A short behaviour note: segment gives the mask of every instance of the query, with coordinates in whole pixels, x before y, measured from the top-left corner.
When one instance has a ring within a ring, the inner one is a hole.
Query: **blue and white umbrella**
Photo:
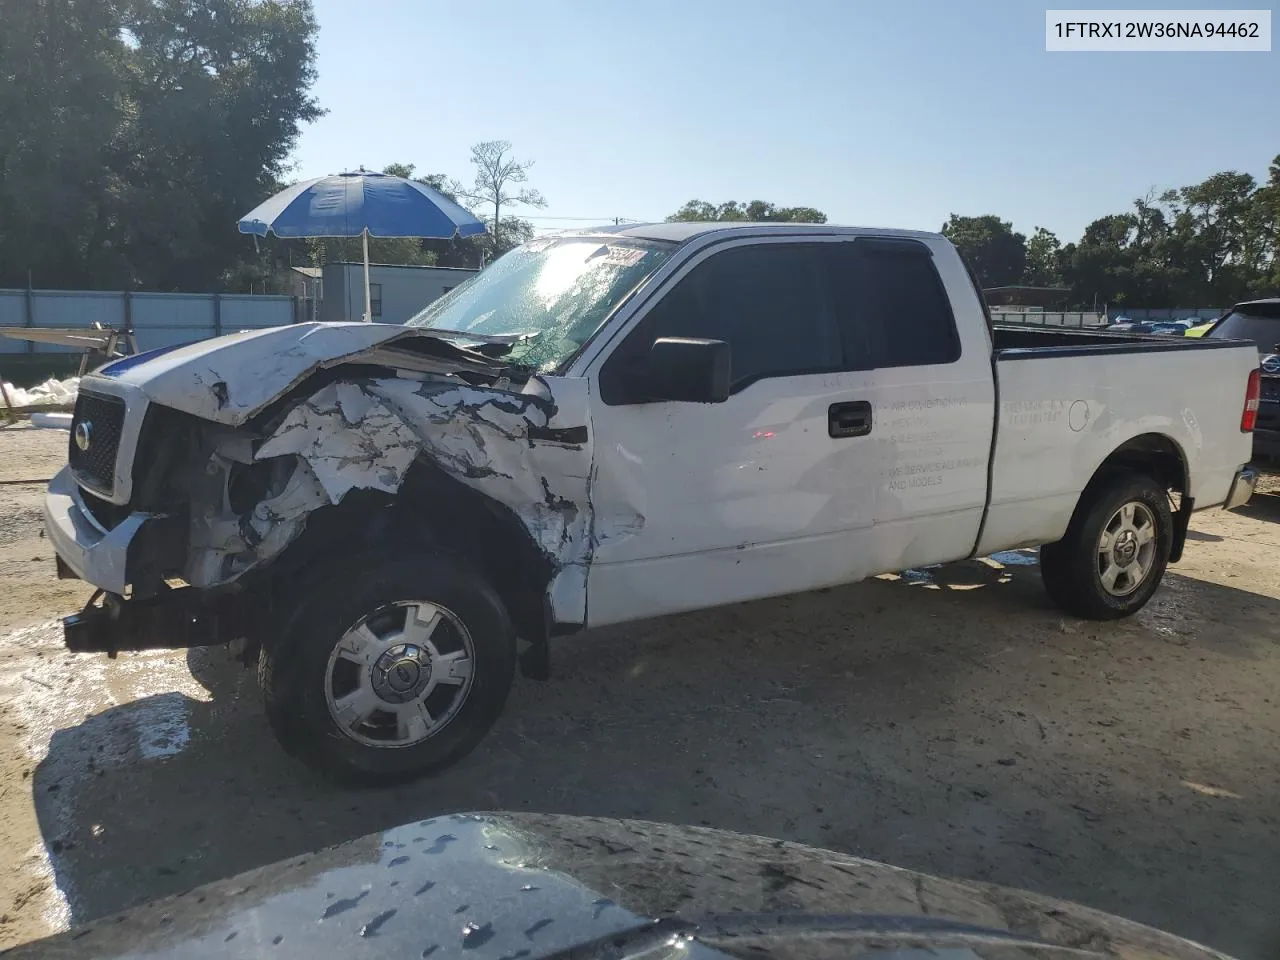
[[[237,222],[241,233],[265,236],[270,232],[280,237],[362,237],[364,261],[365,321],[371,320],[368,237],[391,238],[447,238],[485,233],[485,225],[460,205],[425,184],[403,178],[361,170],[318,178],[292,185],[262,203]]]

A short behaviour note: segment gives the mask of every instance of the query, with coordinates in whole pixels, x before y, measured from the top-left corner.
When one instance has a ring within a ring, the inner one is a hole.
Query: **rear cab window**
[[[918,241],[869,238],[838,245],[832,281],[848,369],[948,364],[958,360],[962,351],[949,298],[934,265],[930,249]]]

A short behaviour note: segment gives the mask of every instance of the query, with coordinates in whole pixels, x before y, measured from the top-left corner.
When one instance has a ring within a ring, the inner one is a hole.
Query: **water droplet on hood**
[[[379,914],[363,926],[359,932],[359,936],[364,937],[372,937],[377,935],[382,926],[396,914],[396,909],[390,909]]]
[[[487,943],[494,935],[491,922],[479,925],[474,922],[469,922],[462,929],[462,945],[464,949],[472,949]]]
[[[451,842],[456,842],[457,838],[450,834],[445,834],[440,836],[434,841],[430,847],[426,848],[424,852],[428,854],[437,854],[442,853],[445,849],[447,844]]]
[[[525,938],[532,939],[535,934],[553,922],[553,918],[544,918],[537,921],[524,931]]]
[[[336,900],[327,906],[321,916],[321,920],[325,920],[342,913],[357,906],[368,894],[369,890],[364,890],[355,897]]]

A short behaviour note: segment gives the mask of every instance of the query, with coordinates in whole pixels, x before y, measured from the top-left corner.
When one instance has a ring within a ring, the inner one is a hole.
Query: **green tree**
[[[121,13],[116,3],[77,3],[71,0],[0,0],[0,286],[26,286],[29,276],[35,284],[77,286],[90,284],[98,272],[116,274],[121,251],[108,239],[117,227],[119,178],[113,169],[127,87],[127,50],[120,36]]]
[[[133,37],[130,100],[123,127],[129,154],[119,154],[124,185],[121,201],[132,213],[123,222],[125,243],[138,254],[130,259],[134,281],[153,289],[215,289],[228,265],[241,257],[245,242],[235,229],[236,219],[280,186],[280,176],[303,123],[316,119],[321,112],[308,91],[314,80],[316,22],[307,0],[130,0],[123,27]]]
[[[1079,243],[1065,245],[1060,256],[1064,276],[1076,302],[1148,307],[1223,306],[1251,296],[1275,292],[1274,278],[1280,191],[1273,189],[1280,178],[1279,167],[1266,186],[1259,188],[1251,175],[1234,172],[1218,173],[1197,184],[1163,192],[1156,200],[1150,196],[1134,201],[1133,212],[1102,217],[1088,225]]]
[[[280,186],[279,180],[302,125],[321,115],[309,89],[314,79],[316,23],[308,0],[0,0],[0,284],[33,282],[47,286],[139,287],[162,290],[218,290],[231,278],[248,276],[295,252],[290,245],[270,242],[253,247],[236,231],[235,220]]]
[[[1258,230],[1257,184],[1252,175],[1229,171],[1216,174],[1197,184],[1166,192],[1160,199],[1171,213],[1174,237],[1193,281],[1194,293],[1209,302],[1228,303],[1245,298],[1274,248],[1274,237],[1266,238]]]
[[[1077,305],[1090,304],[1124,303],[1128,301],[1133,270],[1133,258],[1130,248],[1131,238],[1136,227],[1136,219],[1131,213],[1101,217],[1087,225],[1079,243],[1066,245],[1061,252],[1061,258],[1067,283],[1071,288],[1073,300]]]
[[[688,202],[673,214],[665,218],[669,222],[685,221],[691,222],[741,221],[750,222],[784,222],[827,223],[827,216],[816,208],[799,206],[795,207],[777,207],[772,203],[756,200],[743,204],[736,201],[730,201],[717,205],[696,199]]]
[[[1259,250],[1257,275],[1253,278],[1250,296],[1280,295],[1280,154],[1273,159],[1269,169],[1268,182],[1256,192],[1252,211],[1249,216],[1250,227],[1257,233]]]
[[[975,217],[961,216],[953,213],[940,231],[950,239],[967,261],[984,288],[1017,284],[1023,276],[1027,260],[1027,241],[1024,235],[1013,231],[1012,224],[993,214]]]
[[[1061,250],[1060,242],[1055,234],[1043,227],[1037,226],[1026,244],[1026,263],[1024,281],[1027,285],[1050,287],[1059,285],[1062,281]]]

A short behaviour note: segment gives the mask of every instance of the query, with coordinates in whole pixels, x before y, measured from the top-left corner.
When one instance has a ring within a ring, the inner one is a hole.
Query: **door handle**
[[[871,432],[873,420],[871,403],[864,401],[849,401],[829,405],[829,437],[840,438],[864,436]]]

